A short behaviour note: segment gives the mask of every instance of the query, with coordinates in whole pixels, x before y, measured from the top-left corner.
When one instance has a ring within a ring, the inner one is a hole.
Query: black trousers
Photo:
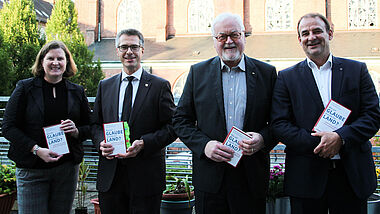
[[[331,166],[329,170],[328,181],[325,192],[321,198],[316,199],[302,198],[290,197],[291,209],[291,214],[329,214],[367,214],[367,200],[362,200],[357,197],[354,193],[348,180],[346,173],[340,160],[335,161],[331,161]]]
[[[113,182],[109,191],[105,192],[99,192],[99,201],[100,209],[102,214],[159,214],[162,194],[154,195],[146,197],[137,196],[131,193],[129,185],[126,166],[118,162],[116,173]]]
[[[222,185],[220,189],[217,193],[211,193],[202,191],[195,189],[195,208],[197,214],[265,214],[266,204],[265,198],[261,199],[254,198],[249,188],[243,165],[241,163],[235,168],[229,165],[225,171],[223,180]],[[256,185],[262,185],[261,183]]]

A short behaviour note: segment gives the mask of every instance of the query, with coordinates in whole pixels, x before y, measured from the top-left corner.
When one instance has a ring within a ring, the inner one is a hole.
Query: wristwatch
[[[33,150],[33,154],[36,155],[37,155],[37,151],[42,147],[39,147],[37,144]]]

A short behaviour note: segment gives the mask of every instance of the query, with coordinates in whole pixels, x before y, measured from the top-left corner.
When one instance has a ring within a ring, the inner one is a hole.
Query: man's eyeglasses
[[[214,37],[214,38],[220,42],[225,42],[229,36],[232,40],[235,40],[240,39],[241,35],[241,33],[239,32],[232,32],[231,34],[227,34],[221,33]]]
[[[132,52],[138,52],[141,46],[142,45],[138,45],[134,44],[135,45],[124,45],[118,46],[118,48],[120,51],[121,52],[127,52],[129,48],[130,48]]]

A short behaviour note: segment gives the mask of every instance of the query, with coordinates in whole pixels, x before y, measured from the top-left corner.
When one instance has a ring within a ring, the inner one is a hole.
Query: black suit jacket
[[[8,102],[4,115],[4,119],[2,127],[2,133],[10,142],[10,147],[8,153],[8,157],[15,162],[17,167],[26,168],[36,168],[47,167],[56,165],[56,163],[46,163],[41,159],[35,155],[33,155],[31,151],[34,145],[37,144],[42,147],[47,148],[46,142],[44,138],[43,130],[44,114],[44,106],[42,84],[42,78],[36,77],[19,81]],[[62,120],[71,119],[76,125],[79,131],[79,136],[77,139],[66,135],[70,152],[73,156],[74,163],[80,163],[83,156],[83,146],[81,142],[90,137],[89,121],[90,115],[90,110],[86,96],[83,87],[63,79],[66,83],[68,104],[68,118],[62,118]]]
[[[223,142],[229,130],[226,129],[226,122],[224,109],[221,66],[219,57],[215,57],[206,61],[193,65],[190,70],[183,92],[173,119],[173,124],[176,132],[180,139],[193,151],[193,182],[195,187],[202,191],[207,192],[216,193],[220,188],[223,179],[225,168],[230,167],[227,162],[218,163],[211,160],[205,156],[204,149],[207,143],[211,140],[216,140]],[[274,67],[254,59],[244,56],[246,65],[247,102],[243,130],[247,132],[251,131],[260,133],[264,137],[265,148],[251,156],[243,156],[239,164],[243,164],[251,192],[256,197],[265,198],[269,175],[269,157],[268,153],[273,147],[275,143],[272,139],[269,127],[269,118],[271,103],[272,91],[276,78],[276,71]]]
[[[136,157],[124,159],[123,162],[127,164],[129,179],[129,185],[133,194],[143,196],[153,195],[158,194],[164,190],[165,186],[165,164],[164,147],[174,141],[176,137],[171,124],[171,119],[174,108],[174,104],[169,82],[160,78],[143,71],[136,96],[131,113],[129,125],[130,127],[130,139],[131,143],[137,139],[144,139],[144,148]],[[119,92],[121,80],[121,73],[110,78],[103,80],[99,83],[97,94],[94,107],[94,121],[92,125],[92,134],[93,141],[100,154],[98,169],[97,185],[97,189],[102,192],[108,191],[114,178],[118,159],[109,160],[102,156],[99,150],[100,146],[100,142],[104,140],[103,128],[103,124],[118,121]]]
[[[317,86],[306,60],[280,72],[274,90],[272,112],[272,125],[274,134],[286,145],[286,159],[285,190],[286,194],[297,197],[312,198],[317,198],[321,197],[325,189],[328,175],[329,159],[324,159],[312,153],[314,149],[319,143],[321,139],[310,135],[315,124],[324,108]],[[358,198],[366,199],[376,188],[376,180],[373,159],[369,139],[378,131],[380,118],[379,103],[372,80],[364,63],[341,58],[333,57],[331,92],[332,99],[346,107],[352,111],[344,126],[336,131],[345,143],[339,152],[352,187]]]

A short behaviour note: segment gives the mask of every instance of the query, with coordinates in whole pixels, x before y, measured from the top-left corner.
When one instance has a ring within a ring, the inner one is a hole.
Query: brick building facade
[[[334,27],[334,38],[331,43],[332,53],[337,56],[346,57],[366,62],[377,88],[380,89],[380,14],[380,0],[361,1],[357,0],[248,0],[105,0],[75,0],[75,4],[78,11],[78,20],[81,30],[84,34],[89,47],[95,51],[95,57],[101,59],[103,69],[107,76],[120,72],[121,66],[116,55],[114,40],[118,30],[131,27],[139,29],[146,37],[146,41],[143,64],[154,73],[167,79],[172,83],[174,93],[176,97],[180,95],[187,72],[191,64],[216,56],[210,32],[210,24],[214,17],[223,12],[229,12],[240,14],[243,18],[248,36],[245,53],[249,56],[266,61],[276,66],[279,71],[304,59],[304,54],[297,40],[296,29],[298,19],[303,15],[310,12],[318,12],[327,16]]]

